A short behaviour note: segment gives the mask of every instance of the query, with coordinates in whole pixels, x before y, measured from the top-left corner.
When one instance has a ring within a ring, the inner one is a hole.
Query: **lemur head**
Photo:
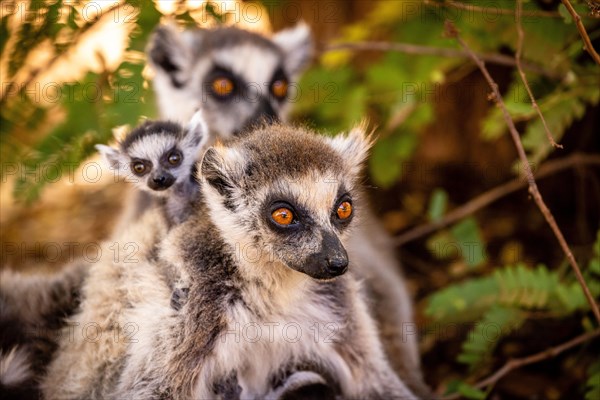
[[[233,246],[243,262],[264,267],[296,270],[316,279],[331,279],[344,273],[348,266],[348,257],[343,244],[348,230],[359,208],[359,184],[361,166],[371,145],[360,126],[345,135],[328,138],[300,128],[280,125],[273,125],[259,128],[226,146],[218,145],[207,150],[199,168],[199,175],[211,218],[226,239]]]
[[[238,133],[263,120],[271,121],[286,119],[289,106],[289,87],[312,57],[312,44],[310,30],[306,24],[300,23],[293,28],[282,31],[269,38],[233,27],[188,30],[181,32],[171,25],[162,25],[157,28],[148,46],[148,59],[155,72],[154,85],[162,118],[178,121],[187,121],[195,109],[202,108],[212,138],[229,139]]]
[[[111,147],[99,144],[95,146],[110,168],[115,170],[118,175],[136,184],[139,189],[152,192],[153,194],[161,196],[169,194],[169,189],[177,183],[193,178],[193,169],[199,156],[199,152],[206,142],[207,138],[207,130],[201,112],[197,112],[186,128],[176,123],[159,121],[148,121],[133,130],[120,141],[117,147]]]

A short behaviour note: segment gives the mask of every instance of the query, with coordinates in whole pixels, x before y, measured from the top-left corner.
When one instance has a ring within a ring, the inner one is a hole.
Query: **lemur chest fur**
[[[318,282],[297,271],[286,271],[286,278],[270,285],[262,279],[246,277],[241,271],[235,255],[229,245],[215,238],[214,228],[195,229],[197,236],[185,238],[186,259],[203,261],[192,266],[190,287],[181,312],[183,316],[202,316],[188,320],[205,331],[205,352],[196,354],[203,366],[200,376],[211,375],[210,379],[199,379],[205,386],[196,388],[196,393],[201,396],[235,375],[243,398],[258,398],[266,393],[280,376],[295,370],[307,370],[307,365],[326,376],[331,372],[348,370],[330,363],[346,364],[339,355],[338,346],[352,329],[348,329],[351,310],[344,300],[346,293],[345,280],[352,277],[344,275],[335,280]],[[341,377],[332,377],[332,381],[339,381]]]

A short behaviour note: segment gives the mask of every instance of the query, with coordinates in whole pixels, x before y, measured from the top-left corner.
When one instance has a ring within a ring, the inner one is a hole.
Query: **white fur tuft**
[[[32,372],[31,370],[27,352],[19,347],[14,347],[5,355],[0,350],[0,384],[13,387],[21,384],[32,376]]]

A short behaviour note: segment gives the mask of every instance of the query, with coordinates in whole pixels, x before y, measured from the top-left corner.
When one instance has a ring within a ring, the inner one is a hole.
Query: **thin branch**
[[[488,15],[514,15],[514,11],[511,9],[484,7],[472,5],[450,0],[442,2],[433,2],[429,0],[425,0],[424,4],[431,6],[440,6],[448,8],[454,8],[467,11],[481,13]],[[560,18],[561,16],[558,12],[537,10],[525,11],[523,15],[530,17],[539,17]]]
[[[516,369],[555,357],[560,354],[574,347],[600,336],[600,329],[580,335],[571,340],[556,346],[547,349],[543,351],[527,357],[513,359],[509,360],[506,364],[493,374],[481,381],[475,384],[474,387],[482,389],[495,384],[506,375]],[[460,397],[460,394],[456,393],[451,395],[443,397],[443,400],[452,400]]]
[[[467,52],[455,49],[402,43],[396,43],[377,41],[360,41],[358,42],[341,42],[325,45],[324,51],[346,50],[359,51],[392,51],[417,55],[428,55],[452,58],[468,58],[469,56]],[[516,62],[513,57],[501,54],[485,54],[477,53],[479,58],[489,63],[514,67],[516,66]],[[523,62],[523,67],[527,70],[546,76],[553,78],[561,77],[555,72],[548,70],[537,64],[529,62]]]
[[[522,0],[517,0],[515,12],[517,32],[518,34],[517,49],[515,57],[516,65],[522,81],[527,91],[534,109],[541,120],[545,130],[547,138],[553,147],[562,149],[564,147],[556,143],[543,115],[536,101],[526,77],[521,64],[521,60],[523,48],[524,34],[521,20],[522,12]]]
[[[485,65],[462,39],[459,34],[456,28],[450,21],[446,21],[445,26],[445,30],[448,35],[455,38],[476,64],[484,76],[493,92],[493,98],[502,111],[505,120],[507,124],[518,153],[520,159],[522,163],[529,186],[529,191],[541,212],[554,233],[559,243],[569,262],[597,320],[600,324],[600,311],[582,275],[580,268],[552,214],[545,203],[539,191],[518,132],[503,100],[497,84],[490,75]]]
[[[600,56],[595,50],[580,17],[575,10],[569,0],[561,0],[563,4],[567,9],[571,15],[575,22],[577,28],[583,41],[585,47],[587,51],[599,66],[600,64]]]
[[[501,198],[527,186],[528,182],[519,177],[487,191],[457,208],[446,214],[439,220],[415,227],[399,235],[395,239],[396,245],[400,246],[427,235],[452,224],[476,212]],[[600,166],[600,155],[591,155],[576,153],[574,155],[544,163],[535,174],[536,179],[541,179],[561,171],[575,166],[592,165]]]

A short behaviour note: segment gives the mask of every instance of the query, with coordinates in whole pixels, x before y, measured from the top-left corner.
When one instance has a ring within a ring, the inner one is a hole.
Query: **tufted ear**
[[[293,76],[298,75],[308,64],[312,57],[314,51],[311,32],[309,26],[304,22],[298,22],[295,27],[283,30],[275,34],[271,40],[283,50],[285,57],[284,63],[286,71]]]
[[[162,72],[168,75],[174,87],[179,88],[185,84],[186,76],[186,71],[191,60],[191,52],[182,37],[182,33],[178,31],[177,27],[173,24],[165,24],[157,27],[152,35],[146,50],[149,62],[157,71],[157,73]]]
[[[204,153],[199,170],[200,174],[199,179],[213,188],[222,196],[229,200],[233,196],[235,189],[239,187],[241,177],[243,169],[243,159],[237,150],[231,149],[219,145],[210,148]]]
[[[326,139],[335,151],[337,151],[345,161],[348,168],[350,168],[353,174],[358,175],[362,169],[362,165],[367,158],[369,151],[373,144],[372,138],[366,131],[366,122],[363,122],[356,126],[347,134],[339,134],[335,137]]]
[[[126,175],[126,170],[127,161],[126,159],[119,150],[112,147],[101,144],[97,144],[95,147],[101,155],[103,159],[109,168],[115,170],[120,175]]]
[[[192,117],[185,129],[186,135],[185,140],[187,146],[194,147],[199,149],[203,147],[208,141],[209,137],[208,133],[209,133],[207,125],[204,118],[203,112],[199,109]]]

